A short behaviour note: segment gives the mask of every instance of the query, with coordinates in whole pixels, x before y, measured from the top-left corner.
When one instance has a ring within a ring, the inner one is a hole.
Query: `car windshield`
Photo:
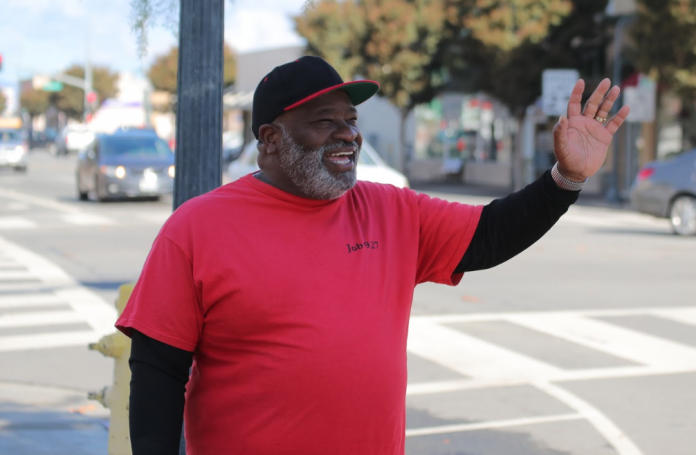
[[[173,153],[164,141],[157,137],[146,136],[134,137],[119,136],[117,137],[110,137],[104,138],[101,149],[102,155],[111,157],[116,156],[142,158],[153,158],[160,157],[164,158],[173,155]]]
[[[0,131],[0,142],[15,142],[20,140],[20,136],[19,132],[13,131]]]
[[[359,155],[358,156],[358,164],[371,165],[375,165],[376,163],[375,162],[370,155],[366,150],[366,148],[363,143],[363,146]]]

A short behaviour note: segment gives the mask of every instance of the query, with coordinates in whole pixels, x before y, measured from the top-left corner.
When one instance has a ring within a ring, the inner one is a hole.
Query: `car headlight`
[[[19,145],[15,147],[15,152],[17,155],[21,155],[25,153],[26,151],[24,146],[20,145]]]
[[[174,165],[170,165],[168,169],[168,175],[172,178],[176,177],[175,176],[175,167]]]
[[[102,173],[108,176],[115,177],[119,179],[125,178],[126,174],[126,170],[124,166],[111,166],[103,165],[100,169]]]

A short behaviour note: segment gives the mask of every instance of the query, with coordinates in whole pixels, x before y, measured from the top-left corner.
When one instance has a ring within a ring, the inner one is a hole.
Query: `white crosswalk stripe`
[[[461,315],[413,316],[409,328],[408,351],[463,375],[471,379],[409,385],[409,394],[418,394],[513,384],[529,384],[539,381],[556,381],[637,376],[665,373],[689,372],[696,371],[696,347],[680,343],[597,319],[601,317],[632,316],[655,316],[685,324],[696,325],[696,307],[683,308],[640,308],[634,309],[483,314]],[[451,328],[448,324],[483,321],[510,323],[620,359],[631,361],[635,365],[597,368],[583,368],[565,369]]]
[[[38,227],[37,223],[34,222],[24,217],[10,216],[2,216],[0,219],[0,230],[32,229]]]
[[[0,264],[11,269],[7,270],[0,269],[0,310],[0,352],[8,352],[74,346],[83,346],[98,341],[101,336],[115,331],[113,325],[116,319],[116,312],[114,306],[108,304],[95,294],[77,283],[61,269],[43,258],[0,237],[0,249],[3,253]]]
[[[696,326],[696,307],[685,308],[645,308],[601,310],[513,313],[415,316],[411,318],[407,348],[410,352],[463,375],[463,379],[411,384],[407,385],[407,400],[418,395],[437,394],[458,391],[514,386],[532,387],[559,401],[575,412],[574,414],[543,416],[533,415],[520,419],[467,423],[410,429],[405,433],[407,438],[431,435],[528,425],[583,419],[596,430],[619,455],[644,455],[641,450],[616,423],[589,402],[567,390],[560,381],[628,377],[696,371],[696,347],[623,327],[599,318],[648,316]],[[452,324],[459,328],[468,323],[500,323],[511,324],[625,360],[634,361],[637,365],[594,368],[563,369],[509,348],[505,348],[454,329]]]

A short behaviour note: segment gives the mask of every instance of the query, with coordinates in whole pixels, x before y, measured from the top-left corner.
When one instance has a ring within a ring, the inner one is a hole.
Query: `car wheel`
[[[25,166],[14,167],[14,171],[18,173],[26,173],[27,171],[27,167]]]
[[[82,185],[79,176],[76,178],[77,184],[77,188],[78,198],[80,201],[84,201],[88,200],[88,192],[82,190]]]
[[[88,192],[88,199],[95,202],[102,202],[105,200],[105,196],[103,194],[100,189],[99,184],[98,176],[95,175],[94,179],[93,186]]]
[[[670,210],[670,222],[674,233],[680,235],[696,235],[696,197],[683,195],[676,198],[672,203]]]

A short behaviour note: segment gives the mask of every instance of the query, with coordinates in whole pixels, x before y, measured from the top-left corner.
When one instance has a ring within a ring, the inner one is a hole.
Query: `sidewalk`
[[[109,411],[101,406],[98,402],[88,400],[86,392],[36,385],[5,382],[0,382],[0,453],[18,455],[106,455],[108,442],[108,425]]]

